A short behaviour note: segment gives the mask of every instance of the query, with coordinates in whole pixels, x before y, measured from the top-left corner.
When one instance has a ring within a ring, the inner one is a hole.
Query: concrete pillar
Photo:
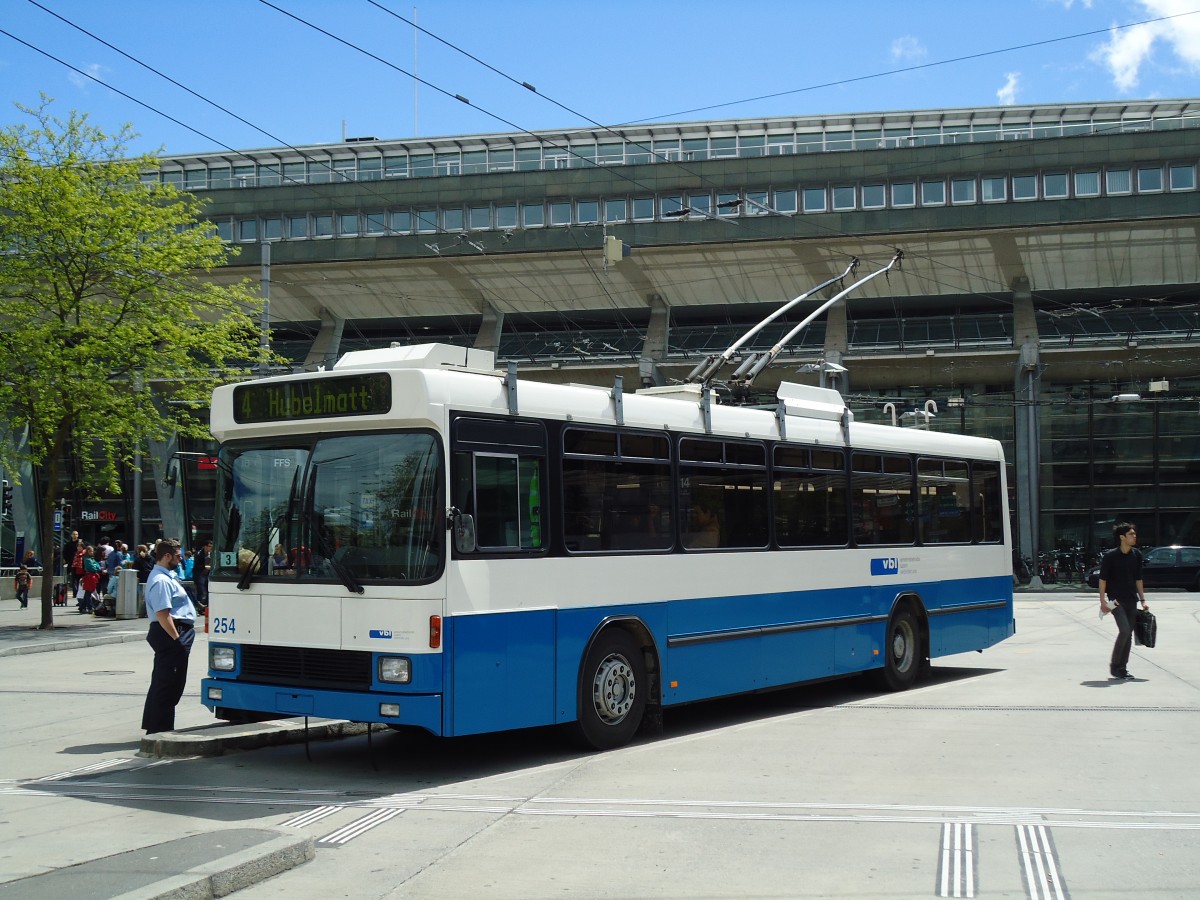
[[[314,340],[304,361],[304,368],[315,368],[321,364],[327,369],[332,368],[340,354],[340,344],[344,327],[345,319],[334,315],[322,307],[320,311],[321,321],[321,326],[318,334]]]
[[[1015,466],[1018,530],[1014,538],[1019,554],[1031,558],[1034,570],[1032,586],[1041,587],[1036,571],[1037,556],[1040,540],[1040,415],[1041,368],[1039,350],[1039,338],[1029,282],[1024,276],[1013,280],[1014,339],[1019,355],[1014,378],[1015,422]]]
[[[848,351],[848,322],[846,300],[842,299],[826,312],[826,330],[823,355],[826,362],[844,366],[843,360]],[[850,371],[828,373],[823,380],[825,386],[835,389],[846,395],[850,389]],[[833,291],[839,289],[835,287],[828,290]]]
[[[498,355],[505,317],[503,312],[496,309],[491,303],[483,301],[482,321],[474,343],[474,349],[488,350]]]
[[[667,357],[669,341],[670,305],[658,294],[650,294],[648,298],[650,309],[650,320],[645,341],[639,361],[639,371],[643,387],[658,386],[664,385],[666,381],[657,363]]]

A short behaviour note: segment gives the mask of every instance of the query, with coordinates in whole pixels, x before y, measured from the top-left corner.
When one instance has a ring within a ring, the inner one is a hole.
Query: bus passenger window
[[[768,491],[765,447],[758,443],[687,437],[680,440],[679,489],[684,530],[683,544],[686,549],[734,548],[757,549],[767,547],[769,530]]]
[[[777,446],[775,450],[773,491],[776,540],[780,547],[843,546],[848,540],[847,490],[842,451],[811,450],[794,446]]]
[[[1003,540],[1003,507],[1001,493],[1000,466],[996,463],[975,462],[972,467],[973,515],[975,526],[975,539],[982,543],[997,543]]]
[[[659,434],[569,428],[563,434],[563,538],[569,552],[614,552],[665,551],[673,547],[670,446],[666,436]]]
[[[855,452],[852,456],[852,505],[855,542],[861,545],[910,544],[915,540],[911,463],[907,457]]]
[[[970,490],[967,464],[963,462],[922,458],[918,463],[918,486],[920,539],[923,544],[956,543],[968,543],[971,539],[970,506]]]

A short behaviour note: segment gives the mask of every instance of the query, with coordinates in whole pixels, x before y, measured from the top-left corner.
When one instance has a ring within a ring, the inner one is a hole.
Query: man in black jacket
[[[1110,662],[1110,674],[1114,679],[1129,680],[1134,677],[1128,672],[1127,665],[1131,650],[1138,602],[1147,610],[1142,577],[1142,554],[1136,549],[1137,537],[1134,525],[1123,521],[1112,528],[1118,546],[1106,553],[1101,562],[1099,577],[1099,588],[1101,615],[1111,611],[1118,626],[1118,635],[1114,644]]]
[[[209,603],[209,585],[213,544],[212,540],[206,540],[197,551],[193,558],[193,574],[192,579],[195,587],[198,610],[202,616]]]

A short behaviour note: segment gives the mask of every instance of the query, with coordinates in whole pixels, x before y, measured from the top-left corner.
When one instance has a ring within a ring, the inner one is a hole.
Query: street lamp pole
[[[131,543],[136,547],[140,542],[142,523],[143,482],[142,463],[142,441],[140,435],[135,435],[135,443],[133,455],[133,468],[134,472],[133,485],[133,510]],[[140,395],[142,388],[142,373],[136,370],[133,374],[133,386],[136,394]]]
[[[263,240],[261,249],[260,287],[263,299],[260,342],[261,356],[259,368],[260,374],[265,377],[269,374],[269,365],[268,358],[270,346],[270,288],[271,246],[269,242]]]

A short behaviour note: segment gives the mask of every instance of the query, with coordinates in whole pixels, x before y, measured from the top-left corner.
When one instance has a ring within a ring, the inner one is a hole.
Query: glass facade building
[[[434,340],[495,350],[499,365],[517,361],[523,377],[610,385],[619,374],[628,388],[683,379],[704,356],[721,352],[776,307],[861,258],[864,273],[903,249],[901,267],[835,307],[796,336],[755,385],[768,400],[778,380],[816,380],[812,370],[834,361],[847,371],[833,377],[859,420],[991,436],[1005,443],[1014,505],[1014,537],[1023,556],[1077,544],[1095,552],[1109,545],[1112,520],[1132,517],[1145,543],[1200,543],[1192,511],[1199,508],[1200,280],[1197,231],[1200,100],[1184,99],[743,119],[338,143],[165,157],[144,179],[166,181],[204,197],[211,226],[241,251],[220,278],[257,277],[263,243],[271,244],[273,342],[298,367],[324,365],[346,350]],[[143,521],[156,521],[155,504],[184,502],[184,537],[206,532],[212,480],[195,462],[212,448],[196,445],[157,470],[155,486],[143,485]],[[745,342],[742,352],[767,350],[817,305],[815,297]],[[122,496],[104,500],[114,515],[130,517],[130,483]],[[603,251],[609,237],[624,251],[613,258]]]

